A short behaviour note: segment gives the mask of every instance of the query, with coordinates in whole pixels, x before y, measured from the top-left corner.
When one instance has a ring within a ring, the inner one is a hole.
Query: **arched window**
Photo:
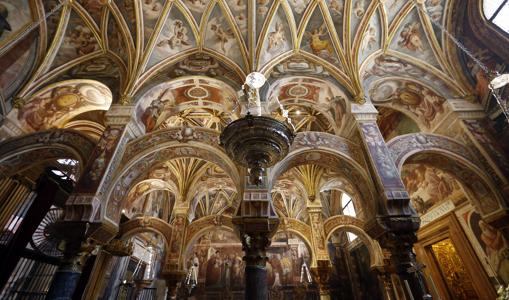
[[[509,33],[509,0],[483,0],[483,11],[485,16],[488,20],[507,33]]]
[[[345,193],[341,193],[341,199],[342,211],[344,215],[346,215],[356,217],[356,214],[353,202],[350,196]],[[347,231],[347,235],[350,242],[356,239],[357,237],[354,233],[348,232]]]

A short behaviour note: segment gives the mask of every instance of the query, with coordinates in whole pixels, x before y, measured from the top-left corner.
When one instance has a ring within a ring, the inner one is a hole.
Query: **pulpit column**
[[[88,228],[87,222],[78,222],[71,224],[68,222],[55,223],[50,229],[52,235],[61,240],[63,245],[63,250],[64,256],[60,265],[54,276],[51,286],[46,297],[47,300],[68,300],[72,299],[80,278],[82,270],[88,258],[96,248],[94,244],[86,241],[84,237]]]
[[[258,186],[254,185],[246,184],[241,204],[233,221],[239,232],[245,254],[243,259],[246,263],[245,270],[245,299],[250,300],[264,300],[268,299],[268,291],[266,263],[268,258],[266,253],[271,242],[272,237],[276,231],[279,224],[279,220],[272,204],[270,192],[267,185],[266,176],[264,176],[262,181]],[[246,182],[250,181],[246,177]]]
[[[409,196],[402,181],[398,170],[391,156],[390,152],[376,123],[377,111],[373,105],[369,104],[359,105],[353,104],[352,108],[357,124],[358,129],[363,141],[380,198],[381,206],[376,222],[372,222],[373,227],[372,232],[380,232],[377,236],[382,246],[390,250],[391,254],[391,263],[395,272],[400,278],[408,297],[414,299],[432,299],[426,289],[420,265],[416,262],[413,250],[413,245],[417,240],[416,233],[420,225],[420,219],[411,205]]]

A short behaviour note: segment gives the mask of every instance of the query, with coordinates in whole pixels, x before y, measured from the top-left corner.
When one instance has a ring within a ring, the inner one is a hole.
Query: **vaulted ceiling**
[[[432,25],[432,20],[450,27],[454,0],[418,0],[414,1],[394,0],[379,1],[359,0],[259,0],[255,1],[241,0],[121,0],[117,1],[95,0],[64,1],[63,5],[54,0],[42,2],[25,0],[41,18],[43,10],[49,15],[41,31],[38,67],[30,83],[20,94],[29,94],[48,83],[74,77],[97,79],[110,86],[118,98],[135,96],[155,85],[184,75],[206,75],[223,81],[236,89],[240,86],[246,74],[254,70],[264,72],[271,83],[288,76],[320,78],[342,90],[351,100],[362,102],[374,87],[379,87],[381,81],[398,78],[424,86],[445,98],[469,95],[473,93],[465,78],[449,41],[437,27]],[[311,115],[316,122],[305,126],[317,126],[332,133],[338,129],[326,122],[320,112],[305,110],[305,116]],[[308,90],[312,90],[314,83],[307,83]]]

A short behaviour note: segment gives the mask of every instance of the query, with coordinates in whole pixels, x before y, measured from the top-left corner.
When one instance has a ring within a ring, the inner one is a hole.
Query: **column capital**
[[[121,125],[125,125],[130,122],[134,114],[135,110],[135,105],[126,105],[112,104],[109,110],[106,112],[105,117],[106,121],[106,125],[115,125],[119,126]]]
[[[373,104],[369,103],[361,104],[352,103],[351,106],[351,112],[357,122],[374,121],[376,121],[378,116],[378,111]]]
[[[456,114],[459,119],[481,119],[487,117],[483,107],[480,104],[466,101],[463,99],[447,99],[446,103],[451,110]]]

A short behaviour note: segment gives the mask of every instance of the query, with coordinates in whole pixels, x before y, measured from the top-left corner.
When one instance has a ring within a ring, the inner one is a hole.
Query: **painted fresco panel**
[[[466,206],[455,212],[469,240],[486,272],[495,286],[501,284],[507,285],[509,282],[509,245],[507,241],[500,230],[494,228],[481,219],[481,215],[470,206]]]
[[[193,243],[187,248],[185,264],[189,274],[197,277],[197,287],[193,293],[198,299],[215,291],[221,293],[242,292],[244,288],[244,274],[245,262],[241,259],[244,255],[241,242],[235,233],[227,229],[221,228],[215,228],[204,233]],[[299,285],[301,281],[301,273],[304,264],[310,267],[310,253],[308,248],[302,240],[294,234],[281,232],[275,235],[268,252],[267,271],[267,277],[269,288],[273,294],[277,294],[279,290]]]
[[[27,26],[31,21],[30,0],[7,0],[5,1],[0,1],[0,44],[2,44],[8,39],[16,35],[22,29]]]

